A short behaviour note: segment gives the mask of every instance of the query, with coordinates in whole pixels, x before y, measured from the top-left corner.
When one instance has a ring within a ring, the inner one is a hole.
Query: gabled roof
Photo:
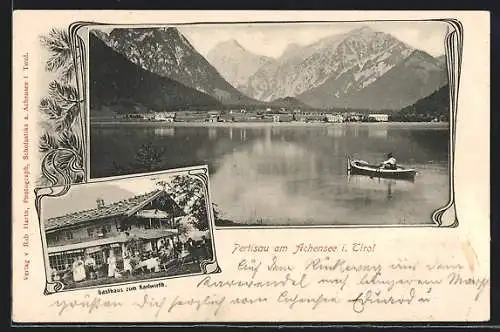
[[[155,190],[144,194],[132,197],[132,198],[112,203],[99,208],[95,208],[87,210],[72,213],[57,217],[47,219],[45,222],[45,231],[48,231],[64,227],[71,226],[103,218],[115,216],[130,216],[155,199],[163,194],[167,195],[171,199],[167,193],[163,190]],[[180,209],[174,201],[174,208]]]

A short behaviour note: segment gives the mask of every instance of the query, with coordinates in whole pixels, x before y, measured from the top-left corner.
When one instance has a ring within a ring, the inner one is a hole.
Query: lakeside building
[[[183,111],[181,112],[177,112],[174,121],[177,122],[203,122],[207,120],[207,114],[206,112],[192,111]]]
[[[327,122],[337,123],[341,123],[344,122],[344,117],[342,115],[338,114],[327,114],[326,117]]]
[[[375,120],[373,121],[383,122],[387,122],[389,119],[389,115],[387,114],[369,114],[368,117],[370,119]]]
[[[149,121],[158,121],[173,122],[175,121],[176,113],[174,112],[169,112],[165,111],[167,112],[158,112],[136,113],[129,113],[122,116],[126,119],[137,119]]]
[[[178,228],[181,218],[185,216],[184,212],[165,190],[158,189],[139,196],[106,205],[102,199],[98,199],[96,208],[72,213],[47,219],[44,226],[50,269],[54,271],[64,271],[78,257],[91,256],[95,261],[97,267],[105,266],[107,259],[112,251],[118,262],[123,262],[123,255],[131,255],[138,252],[151,252],[156,250],[162,245],[168,242],[173,243],[178,233]]]
[[[154,119],[154,120],[158,121],[173,122],[174,122],[176,115],[176,113],[174,112],[155,112]]]
[[[151,121],[155,120],[156,114],[155,112],[148,112],[147,114],[146,112],[144,119],[150,121]]]
[[[347,122],[358,122],[362,121],[363,117],[363,114],[353,113],[352,112],[347,114],[346,113],[344,121]]]
[[[139,113],[129,113],[122,116],[125,118],[128,119],[146,119],[145,114]]]
[[[323,113],[309,113],[309,114],[305,116],[305,121],[308,122],[324,122],[326,117]]]
[[[220,118],[221,114],[221,112],[219,111],[209,111],[206,113],[206,117],[205,121],[210,122],[218,122]]]
[[[208,111],[206,114],[209,116],[217,116],[221,115],[221,111]]]

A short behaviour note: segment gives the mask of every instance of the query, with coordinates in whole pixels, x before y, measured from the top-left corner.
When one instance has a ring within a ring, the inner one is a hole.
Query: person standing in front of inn
[[[61,279],[59,273],[56,268],[52,267],[54,268],[51,268],[51,277],[52,281],[59,281]]]
[[[128,253],[125,253],[124,257],[123,258],[123,271],[129,275],[132,275],[132,270],[131,259]]]
[[[109,255],[107,259],[108,269],[108,277],[115,277],[116,267],[116,258],[113,251],[114,250],[110,250]]]
[[[73,274],[73,279],[75,282],[79,282],[85,280],[86,278],[84,263],[80,255],[74,260],[72,268]]]
[[[85,261],[85,265],[87,272],[88,275],[90,279],[96,279],[95,266],[96,265],[95,260],[91,255],[87,253]]]

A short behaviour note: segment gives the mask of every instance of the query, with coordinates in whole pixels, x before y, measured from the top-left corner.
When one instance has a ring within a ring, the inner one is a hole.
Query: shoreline
[[[407,126],[416,127],[420,126],[429,128],[448,129],[450,128],[449,122],[348,122],[338,123],[308,122],[163,122],[127,121],[101,121],[95,120],[90,122],[90,127],[123,126],[150,127],[165,127],[169,128],[176,127],[216,127],[227,128],[231,127],[235,128],[262,127],[309,127],[354,126],[378,126],[382,127],[399,126],[403,125]]]

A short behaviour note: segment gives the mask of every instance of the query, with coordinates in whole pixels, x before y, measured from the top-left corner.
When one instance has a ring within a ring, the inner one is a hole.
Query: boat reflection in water
[[[347,181],[350,187],[354,187],[359,189],[363,189],[371,191],[385,191],[388,200],[392,199],[396,193],[401,192],[407,192],[413,189],[414,185],[414,179],[391,179],[376,177],[371,177],[362,175],[352,174],[349,171],[347,174]]]
[[[171,127],[157,127],[159,128],[154,128],[154,135],[159,136],[168,136],[173,137],[175,134],[175,128]]]

